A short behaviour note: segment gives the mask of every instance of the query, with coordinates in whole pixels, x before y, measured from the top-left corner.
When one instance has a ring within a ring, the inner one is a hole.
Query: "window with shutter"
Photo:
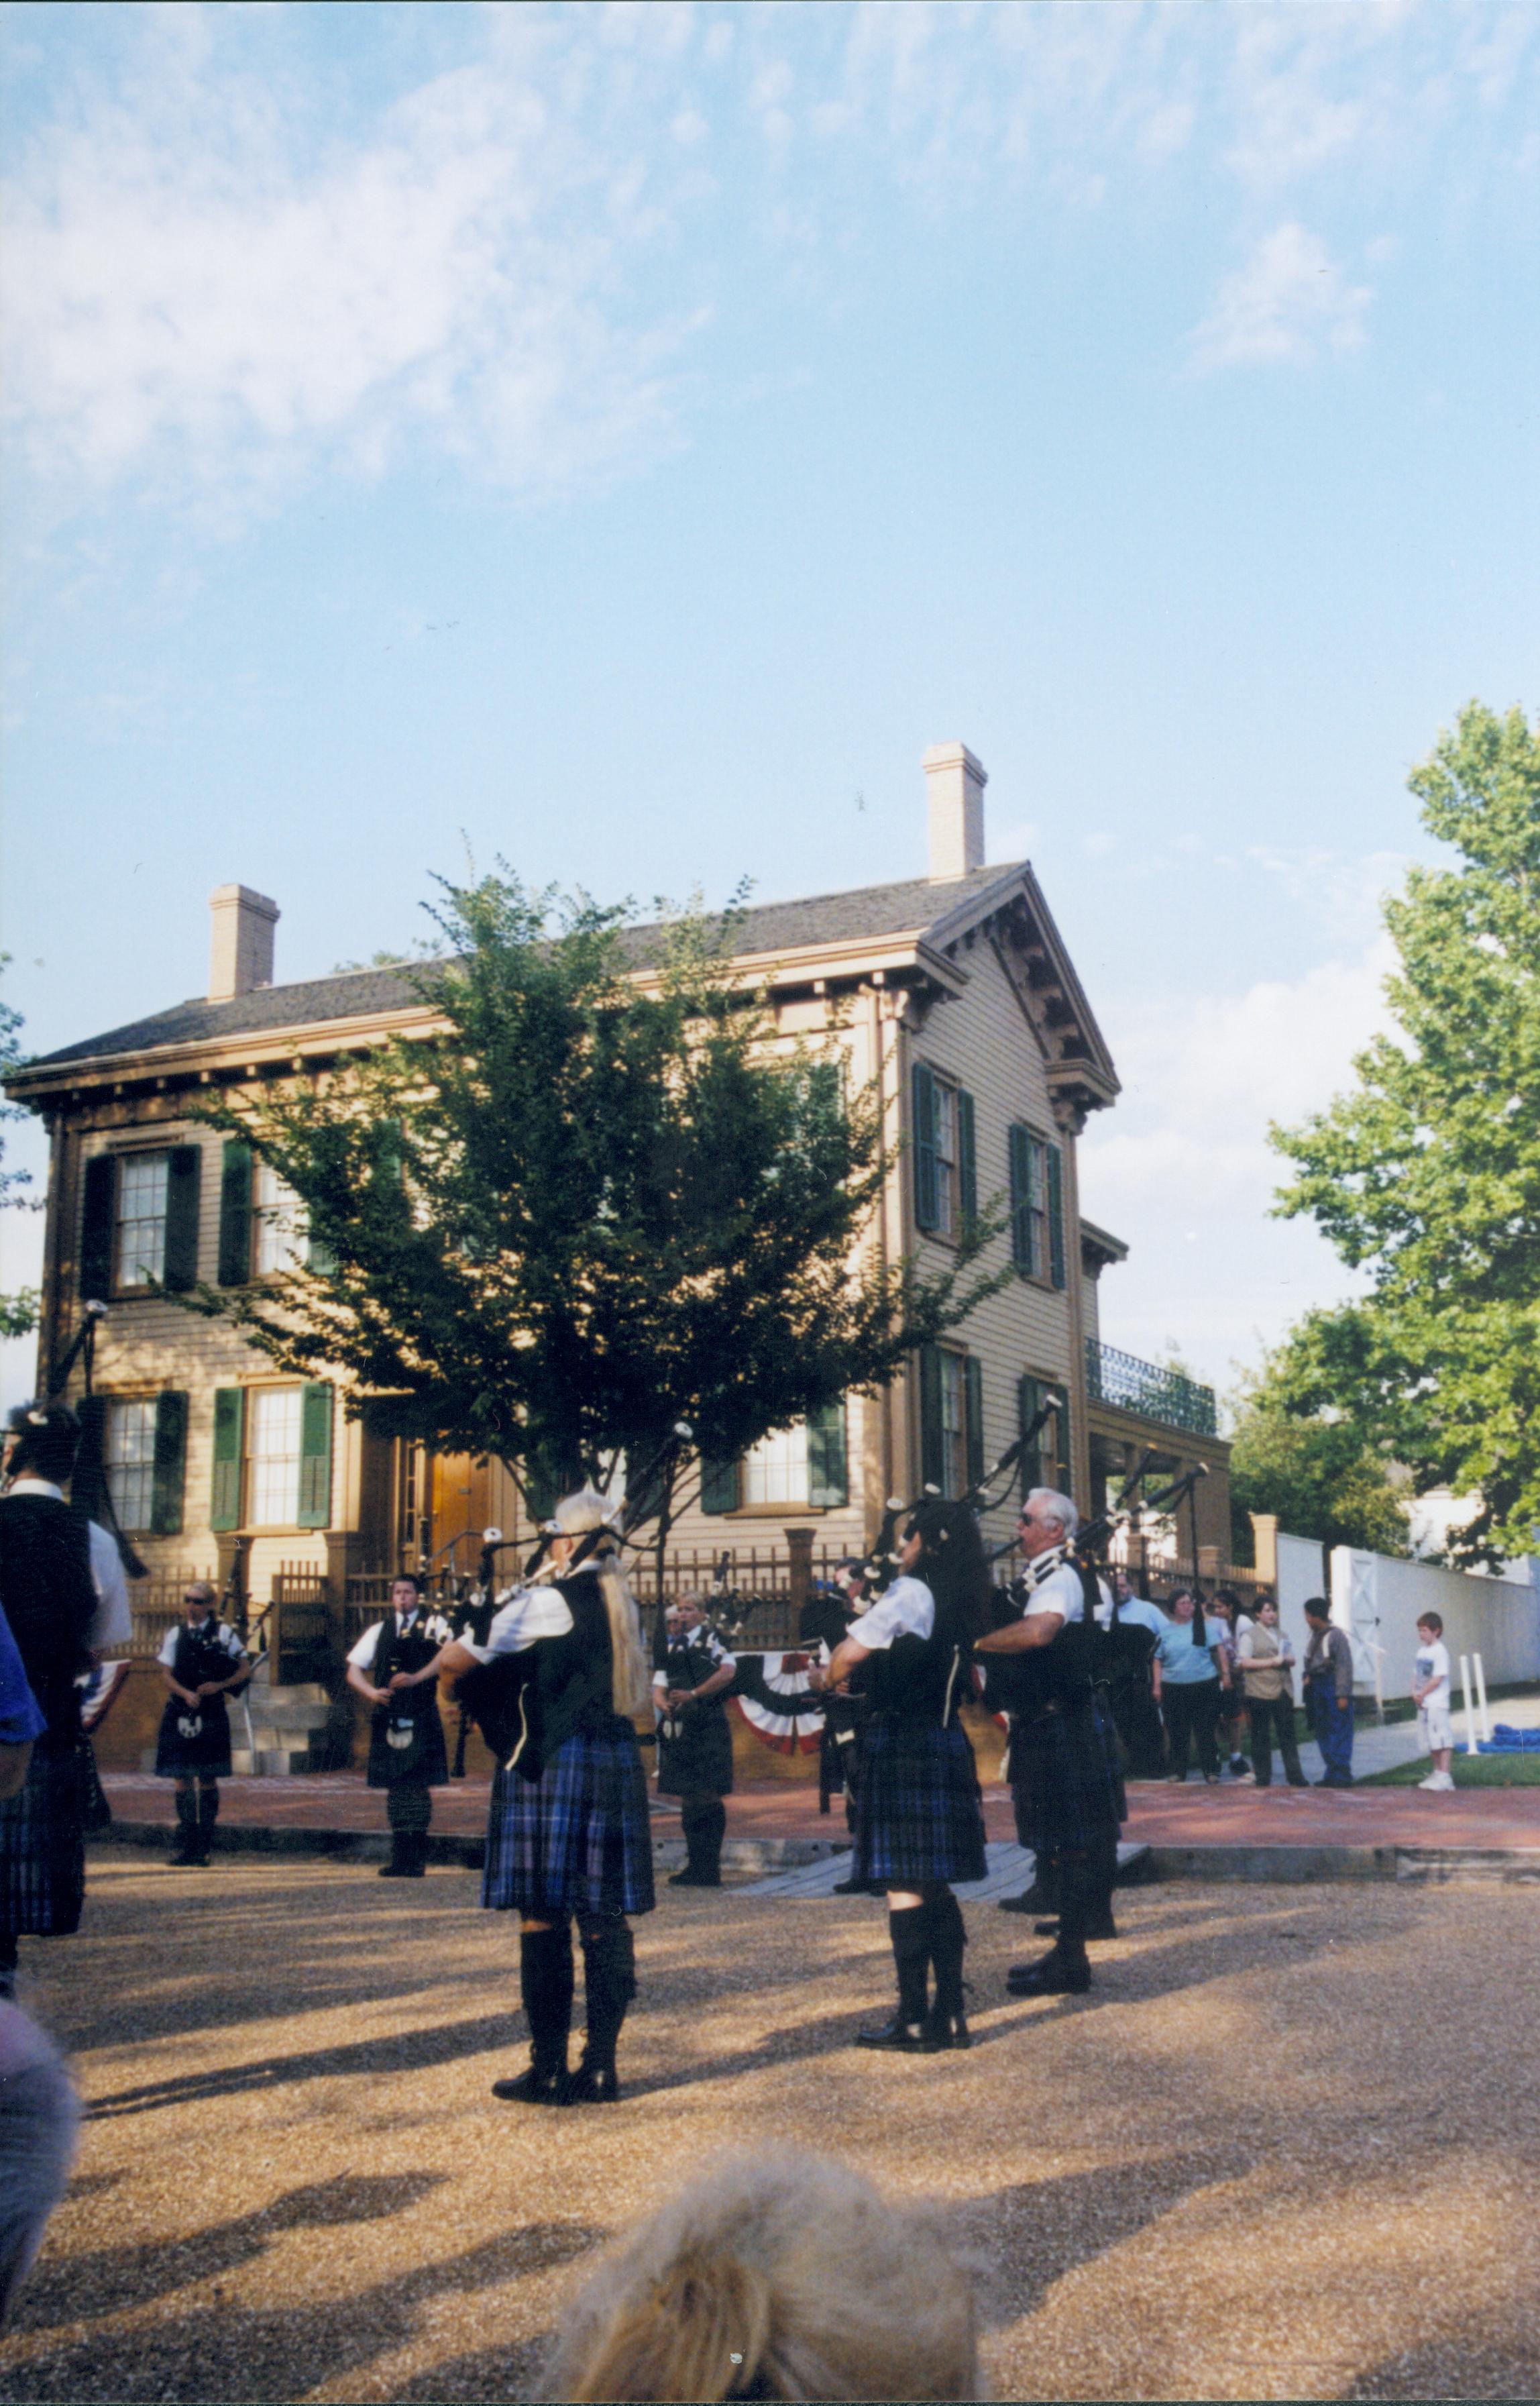
[[[915,1063],[912,1075],[914,1168],[914,1210],[916,1226],[923,1231],[935,1231],[940,1224],[939,1164],[937,1150],[937,1103],[935,1076],[927,1064]]]
[[[1048,1487],[1068,1493],[1071,1479],[1067,1404],[1063,1401],[1048,1417],[1020,1461],[1023,1500],[1033,1487]],[[1019,1408],[1019,1433],[1024,1435],[1038,1413],[1050,1386],[1062,1397],[1067,1394],[1064,1380],[1026,1373],[1018,1382]]]
[[[218,1279],[223,1287],[247,1284],[251,1275],[252,1152],[242,1139],[228,1139],[222,1147]]]
[[[981,1360],[971,1354],[964,1358],[965,1396],[966,1487],[970,1490],[982,1482],[985,1466],[982,1366]]]
[[[703,1458],[701,1463],[699,1507],[704,1514],[718,1515],[737,1510],[739,1504],[739,1465],[736,1459],[725,1461]]]
[[[152,1447],[152,1471],[149,1526],[153,1536],[179,1535],[183,1529],[185,1472],[189,1398],[185,1392],[163,1391],[155,1398]]]
[[[955,1095],[957,1174],[959,1218],[964,1228],[978,1216],[978,1196],[974,1099],[970,1093],[958,1089]]]
[[[328,1528],[331,1522],[333,1398],[332,1386],[324,1381],[306,1381],[302,1391],[301,1399],[297,1525],[308,1528]]]
[[[83,1216],[79,1262],[79,1293],[82,1300],[107,1301],[113,1286],[113,1248],[116,1219],[116,1165],[112,1154],[99,1154],[86,1161],[84,1168]]]
[[[171,1155],[163,1152],[120,1154],[117,1167],[114,1284],[118,1290],[144,1290],[165,1281]]]
[[[70,1494],[75,1507],[92,1519],[104,1522],[106,1516],[107,1423],[107,1400],[99,1394],[83,1397],[76,1408],[80,1426],[80,1436]]]
[[[148,1531],[152,1525],[157,1419],[155,1398],[114,1397],[107,1400],[104,1429],[104,1462],[106,1486],[120,1528],[125,1533]]]
[[[1030,1133],[1023,1125],[1015,1124],[1009,1128],[1009,1162],[1012,1256],[1017,1270],[1026,1276],[1032,1272],[1032,1224],[1030,1208]]]
[[[921,1485],[944,1493],[946,1480],[945,1442],[942,1420],[942,1357],[940,1349],[932,1345],[920,1348],[918,1358],[921,1472]]]
[[[210,1528],[216,1532],[233,1531],[241,1525],[242,1486],[246,1394],[239,1387],[215,1391],[210,1515]]]
[[[168,1155],[163,1281],[167,1292],[190,1292],[197,1282],[202,1149],[196,1145],[176,1147]]]
[[[1062,1291],[1067,1286],[1067,1273],[1063,1202],[1063,1177],[1062,1155],[1059,1146],[1050,1144],[1044,1148],[1047,1166],[1047,1200],[1050,1273],[1053,1286]]]
[[[1056,1150],[1024,1125],[1012,1125],[1009,1136],[1011,1219],[1012,1258],[1021,1275],[1043,1279],[1053,1276],[1054,1284],[1062,1285],[1062,1211],[1056,1255],[1053,1232],[1058,1193],[1059,1157]]]
[[[848,1502],[848,1482],[845,1405],[841,1398],[810,1417],[807,1423],[807,1501],[816,1508],[835,1508]]]

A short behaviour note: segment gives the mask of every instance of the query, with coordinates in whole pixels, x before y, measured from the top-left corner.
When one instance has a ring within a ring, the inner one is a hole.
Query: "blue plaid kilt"
[[[901,1889],[930,1881],[968,1882],[985,1877],[984,1830],[981,1794],[971,1744],[958,1720],[946,1725],[876,1712],[864,1727],[854,1837],[853,1877]]]
[[[1053,1711],[1028,1721],[1012,1719],[1010,1745],[1010,1776],[1018,1842],[1039,1856],[1061,1850],[1082,1851],[1113,1837],[1126,1811],[1121,1778],[1109,1766],[1109,1747],[1115,1748],[1115,1736],[1105,1736],[1095,1709],[1088,1707],[1076,1712]]]
[[[577,1731],[564,1741],[536,1783],[499,1766],[492,1791],[482,1892],[482,1905],[538,1918],[645,1913],[655,1908],[651,1826],[644,1778],[634,1729],[619,1720],[602,1734]]]
[[[86,1798],[81,1748],[73,1741],[56,1747],[45,1736],[35,1747],[26,1779],[18,1794],[0,1803],[0,1931],[30,1935],[61,1935],[76,1932],[81,1918],[85,1882],[84,1819]]]

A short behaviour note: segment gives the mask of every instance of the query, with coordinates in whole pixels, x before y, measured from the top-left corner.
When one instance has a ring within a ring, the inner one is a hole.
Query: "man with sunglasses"
[[[1047,1955],[1007,1974],[1012,1995],[1081,1993],[1092,1985],[1086,1937],[1109,1925],[1118,1829],[1126,1807],[1095,1718],[1093,1678],[1095,1612],[1110,1606],[1110,1595],[1093,1572],[1077,1564],[1071,1549],[1080,1520],[1072,1500],[1058,1492],[1038,1487],[1024,1501],[1018,1528],[1024,1570],[1008,1592],[1018,1617],[979,1639],[975,1649],[991,1663],[990,1692],[1010,1711],[1010,1783],[1020,1844],[1032,1849],[1038,1864],[1056,1863],[1060,1914],[1055,1944]]]

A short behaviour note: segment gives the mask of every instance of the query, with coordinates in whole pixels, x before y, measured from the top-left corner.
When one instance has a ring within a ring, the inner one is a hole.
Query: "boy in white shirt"
[[[1440,1614],[1430,1610],[1418,1619],[1419,1648],[1414,1663],[1412,1695],[1419,1711],[1420,1733],[1434,1765],[1431,1776],[1419,1784],[1426,1790],[1448,1791],[1454,1789],[1451,1767],[1454,1737],[1451,1711],[1450,1661],[1442,1638],[1443,1625]]]

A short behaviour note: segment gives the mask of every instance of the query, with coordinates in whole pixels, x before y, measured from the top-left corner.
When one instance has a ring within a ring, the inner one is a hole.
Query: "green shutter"
[[[849,1494],[844,1400],[839,1399],[808,1417],[807,1425],[809,1503],[818,1508],[831,1508],[846,1505]]]
[[[699,1508],[705,1514],[719,1515],[736,1510],[739,1503],[739,1465],[736,1458],[724,1461],[701,1458]]]
[[[979,1358],[970,1354],[965,1357],[965,1395],[967,1484],[970,1490],[982,1484],[985,1466],[982,1366]]]
[[[252,1154],[250,1146],[242,1139],[226,1139],[222,1149],[218,1281],[223,1287],[247,1284],[251,1275]]]
[[[240,1526],[241,1517],[245,1395],[240,1387],[215,1390],[210,1518],[210,1529],[216,1532],[231,1532]]]
[[[940,1168],[937,1147],[937,1116],[935,1077],[927,1064],[915,1063],[912,1073],[912,1109],[914,1157],[914,1210],[916,1225],[920,1230],[934,1230],[940,1224]]]
[[[974,1099],[970,1093],[958,1089],[955,1097],[960,1211],[965,1229],[978,1216],[978,1203]]]
[[[154,1536],[180,1535],[183,1527],[185,1467],[189,1398],[185,1392],[164,1391],[156,1398],[150,1530]]]
[[[79,1294],[82,1300],[106,1300],[112,1293],[116,1193],[116,1164],[112,1154],[98,1154],[85,1163],[82,1228],[79,1259]]]
[[[1061,1382],[1059,1391],[1065,1399],[1054,1413],[1053,1425],[1055,1433],[1056,1479],[1059,1491],[1072,1497],[1074,1493],[1074,1470],[1071,1438],[1070,1414],[1067,1382]]]
[[[940,1349],[932,1345],[920,1348],[918,1361],[920,1410],[921,1483],[944,1493],[947,1482],[941,1402],[941,1365]]]
[[[197,1282],[202,1148],[194,1144],[176,1147],[169,1153],[164,1255],[163,1286],[168,1293],[189,1292]]]
[[[71,1481],[71,1500],[75,1507],[92,1519],[106,1526],[106,1444],[107,1399],[98,1394],[82,1397],[76,1408],[80,1425],[80,1437]]]
[[[300,1527],[324,1529],[331,1525],[333,1398],[332,1386],[324,1381],[306,1381],[302,1392],[301,1447],[297,1522]]]
[[[1009,1129],[1009,1157],[1012,1259],[1019,1272],[1027,1276],[1032,1272],[1031,1178],[1032,1140],[1027,1127],[1014,1123]]]
[[[1061,1291],[1067,1287],[1067,1278],[1063,1207],[1063,1174],[1061,1151],[1055,1144],[1045,1147],[1048,1173],[1048,1211],[1051,1275],[1053,1286]]]
[[[1018,1434],[1024,1440],[1041,1406],[1042,1396],[1039,1381],[1030,1375],[1023,1375],[1018,1381]],[[1020,1493],[1024,1504],[1032,1488],[1042,1484],[1042,1429],[1038,1433],[1024,1450],[1020,1462]]]

